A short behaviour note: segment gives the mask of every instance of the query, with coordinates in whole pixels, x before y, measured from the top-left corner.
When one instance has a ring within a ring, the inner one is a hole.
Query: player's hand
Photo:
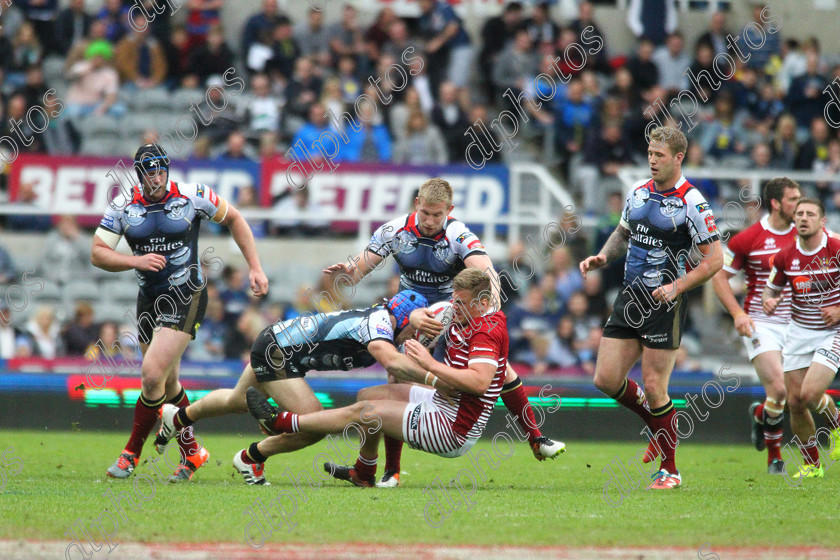
[[[429,369],[434,360],[426,348],[416,340],[410,339],[405,342],[405,354],[412,359],[419,365],[424,368]]]
[[[768,315],[773,315],[782,297],[777,297],[775,298],[768,298],[763,301],[762,306],[764,312]]]
[[[741,336],[750,337],[755,330],[755,326],[752,319],[749,315],[743,314],[734,319],[734,326],[737,332]]]
[[[351,268],[345,263],[339,263],[332,265],[323,270],[323,274],[329,275],[336,274],[348,274],[351,272]]]
[[[156,272],[164,269],[166,265],[166,257],[152,253],[137,256],[133,268],[134,268],[140,271],[145,271]]]
[[[433,318],[434,316],[431,310],[425,308],[413,311],[410,315],[410,324],[419,332],[430,337],[434,337],[438,335],[443,327],[443,323]]]
[[[582,261],[579,266],[582,275],[585,279],[587,272],[592,270],[596,270],[603,267],[607,264],[607,259],[606,255],[600,254],[599,255],[591,256]]]
[[[659,287],[652,293],[653,298],[657,301],[668,304],[674,301],[678,296],[680,292],[677,282],[673,282]]]
[[[834,326],[840,323],[840,306],[832,306],[828,307],[821,308],[821,314],[822,318],[828,326]]]
[[[250,270],[249,275],[249,280],[251,289],[255,296],[260,297],[265,296],[268,291],[268,280],[264,272],[261,270]]]

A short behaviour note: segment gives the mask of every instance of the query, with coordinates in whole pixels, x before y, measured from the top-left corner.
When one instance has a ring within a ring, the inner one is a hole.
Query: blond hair
[[[654,129],[650,134],[649,139],[649,143],[661,145],[663,144],[667,145],[673,155],[680,153],[686,154],[688,142],[684,133],[676,128],[669,126],[662,126]]]
[[[490,277],[484,272],[477,268],[466,268],[456,275],[452,282],[453,289],[458,291],[465,290],[469,291],[474,298],[480,299],[484,297],[492,297]]]
[[[447,206],[451,206],[453,198],[453,190],[450,184],[445,180],[438,178],[433,178],[424,182],[421,186],[418,193],[418,199],[424,200],[430,204],[446,203]]]

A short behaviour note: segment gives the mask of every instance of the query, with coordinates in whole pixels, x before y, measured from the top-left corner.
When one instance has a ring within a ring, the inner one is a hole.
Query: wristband
[[[424,384],[429,384],[428,379],[429,375],[431,375],[431,372],[429,371],[427,371],[424,380]]]
[[[433,380],[431,384],[432,387],[434,388],[438,379],[436,376],[433,376]]]

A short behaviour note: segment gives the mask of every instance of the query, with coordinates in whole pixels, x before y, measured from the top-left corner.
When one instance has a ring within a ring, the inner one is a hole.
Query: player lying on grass
[[[322,410],[321,404],[304,378],[308,370],[326,371],[345,370],[369,367],[378,361],[391,375],[410,376],[422,381],[425,370],[395,348],[395,338],[400,342],[412,334],[414,329],[409,327],[409,317],[412,311],[426,307],[427,301],[420,293],[404,289],[384,305],[315,315],[304,315],[293,320],[279,321],[263,330],[252,347],[250,362],[245,368],[235,388],[215,390],[189,406],[181,408],[168,404],[163,406],[158,437],[164,443],[202,418],[247,412],[246,389],[256,386],[286,410],[301,414]],[[273,437],[235,453],[233,464],[249,484],[264,484],[264,463],[269,456],[300,449],[318,442],[323,436],[311,434],[301,434],[291,436]]]
[[[364,391],[366,398],[348,407],[300,415],[290,412],[282,412],[270,405],[259,391],[249,389],[247,393],[249,409],[266,431],[277,433],[301,433],[321,437],[327,434],[342,432],[346,426],[357,422],[364,427],[359,457],[353,467],[325,464],[324,468],[335,477],[349,481],[357,486],[370,487],[375,484],[379,440],[382,434],[404,441],[412,447],[447,458],[458,457],[467,453],[481,435],[504,383],[508,352],[508,334],[505,315],[493,307],[489,275],[477,269],[469,268],[457,274],[453,281],[453,321],[447,334],[446,363],[437,362],[419,342],[409,339],[405,345],[406,354],[426,372],[423,376],[434,386],[441,380],[456,390],[446,397],[437,390],[401,383],[371,387]]]
[[[400,270],[400,288],[415,290],[424,295],[430,304],[450,300],[453,289],[452,278],[464,268],[475,268],[491,275],[491,288],[496,302],[501,302],[501,282],[479,238],[461,222],[449,215],[453,209],[453,189],[447,181],[433,177],[422,184],[415,200],[415,212],[397,218],[384,224],[375,231],[368,246],[353,260],[353,264],[339,263],[324,269],[327,275],[344,275],[356,284],[372,271],[380,267],[388,256],[392,255]],[[508,366],[501,397],[507,409],[514,414],[519,424],[529,437],[529,443],[535,458],[541,461],[555,457],[565,450],[565,444],[544,436],[539,429],[522,383],[513,369]],[[402,441],[385,435],[386,465],[379,487],[398,487]]]
[[[840,272],[837,267],[840,256],[840,241],[826,233],[824,229],[826,220],[824,206],[819,200],[799,198],[794,215],[797,239],[776,254],[762,297],[763,311],[771,317],[779,307],[784,288],[790,283],[792,290],[792,322],[785,336],[782,360],[790,414],[790,422],[805,463],[791,478],[799,483],[803,478],[824,477],[817,446],[816,430],[811,411],[823,416],[831,429],[832,450],[829,459],[840,460],[840,413],[832,398],[826,393],[840,365]]]

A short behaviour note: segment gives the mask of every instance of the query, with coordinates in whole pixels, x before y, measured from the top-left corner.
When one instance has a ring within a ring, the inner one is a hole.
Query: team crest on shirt
[[[146,217],[146,208],[141,204],[135,203],[127,206],[124,213],[127,224],[131,226],[138,226],[144,222]]]
[[[183,198],[173,198],[166,202],[164,209],[164,213],[167,218],[171,220],[180,220],[186,217],[188,210],[189,202]]]
[[[454,254],[451,249],[447,240],[444,238],[436,243],[433,249],[433,254],[438,260],[446,262],[450,261]]]
[[[641,188],[634,191],[632,204],[634,208],[638,208],[644,206],[648,200],[650,196],[650,191],[646,188]]]
[[[670,197],[663,199],[660,203],[660,213],[666,217],[672,217],[678,214],[684,206],[684,202],[680,199],[675,197]]]
[[[416,237],[406,230],[401,230],[395,235],[394,242],[396,246],[395,252],[405,254],[413,253],[417,248],[418,241]]]

